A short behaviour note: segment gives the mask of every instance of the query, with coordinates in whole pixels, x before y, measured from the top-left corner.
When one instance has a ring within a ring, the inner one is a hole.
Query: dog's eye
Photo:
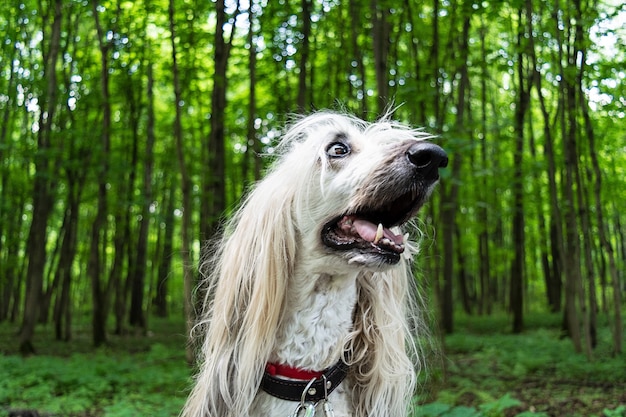
[[[329,157],[334,158],[341,158],[347,156],[350,152],[350,147],[346,144],[342,142],[333,142],[327,147],[326,152]]]

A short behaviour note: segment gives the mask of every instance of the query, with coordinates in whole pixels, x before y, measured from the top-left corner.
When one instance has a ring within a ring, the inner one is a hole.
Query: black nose
[[[415,168],[425,179],[432,180],[437,180],[439,177],[438,169],[446,167],[448,164],[448,157],[445,151],[437,145],[427,142],[419,142],[412,145],[406,152],[408,159]]]

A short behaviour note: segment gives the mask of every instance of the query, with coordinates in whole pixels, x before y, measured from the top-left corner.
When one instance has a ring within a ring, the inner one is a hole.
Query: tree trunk
[[[453,179],[459,178],[462,161],[461,153],[457,152],[452,160],[451,175],[452,180],[447,184],[443,184],[441,192],[441,219],[443,242],[443,280],[442,311],[442,327],[447,334],[452,333],[454,328],[453,319],[453,290],[455,255],[454,242],[456,223],[456,216],[458,209],[459,182]],[[465,131],[466,92],[469,88],[468,66],[470,19],[470,14],[465,14],[459,48],[461,54],[459,58],[460,66],[458,72],[460,76],[456,109],[456,116],[455,129],[459,134]]]
[[[519,26],[518,31],[518,42],[519,52],[517,62],[519,100],[516,104],[514,125],[515,137],[515,148],[513,156],[513,166],[514,166],[512,187],[513,201],[512,237],[514,248],[514,253],[511,268],[510,305],[513,315],[512,333],[521,333],[523,329],[523,289],[525,246],[524,196],[523,166],[524,141],[524,123],[530,100],[530,90],[526,88],[526,79],[524,65],[525,52],[522,46],[525,29],[522,25],[522,9],[518,13]],[[526,21],[532,20],[532,15],[527,13]]]
[[[135,268],[131,268],[135,275],[133,279],[138,291],[140,289],[142,296],[146,273],[148,244],[149,225],[150,223],[150,209],[153,199],[153,188],[152,184],[153,178],[154,152],[155,134],[154,130],[155,120],[154,108],[153,73],[153,66],[152,62],[147,62],[147,120],[146,137],[145,154],[142,190],[143,197],[136,256],[134,260]],[[141,318],[140,322],[143,327],[146,325],[143,306],[143,296],[135,301],[140,309],[140,314],[136,318]]]
[[[187,334],[190,335],[194,320],[194,316],[192,304],[193,275],[190,270],[191,264],[191,239],[190,235],[192,210],[191,197],[191,182],[186,161],[182,133],[182,115],[181,106],[182,100],[177,59],[176,30],[174,0],[169,0],[168,12],[172,51],[172,63],[173,83],[175,99],[175,115],[173,131],[176,145],[176,153],[180,171],[183,213],[182,214],[181,239],[181,253],[183,262],[184,286],[184,312],[186,323]],[[194,353],[191,348],[191,344],[187,343],[186,358],[189,364],[194,363]],[[218,8],[220,3],[223,10],[223,0],[218,0]]]
[[[155,302],[156,314],[160,317],[168,317],[168,305],[167,301],[168,293],[168,286],[169,276],[171,272],[172,254],[174,249],[173,244],[174,227],[175,221],[174,215],[175,203],[175,182],[170,179],[171,183],[165,192],[164,202],[162,201],[163,207],[165,228],[162,239],[162,247],[160,251],[158,270],[156,278],[157,280]]]
[[[72,178],[72,174],[68,174],[68,205],[66,209],[66,215],[67,226],[63,238],[60,257],[58,267],[56,273],[61,287],[56,297],[53,317],[55,325],[55,336],[57,340],[70,341],[71,335],[68,320],[71,314],[70,313],[71,304],[70,295],[72,275],[72,266],[75,257],[77,244],[77,233],[79,217],[80,197],[80,191],[83,181]]]
[[[603,176],[600,166],[596,150],[595,135],[588,109],[588,107],[582,87],[582,83],[578,85],[580,106],[582,110],[585,127],[586,136],[589,142],[590,154],[591,159],[594,183],[594,210],[596,214],[597,231],[602,250],[599,256],[603,259],[605,254],[608,258],[608,270],[613,286],[614,321],[613,326],[613,336],[614,352],[619,355],[622,351],[622,338],[623,330],[621,310],[621,289],[619,276],[613,246],[610,240],[607,236],[606,226],[603,213],[605,209],[601,199],[602,181]],[[618,224],[617,230],[621,230]]]
[[[366,73],[362,49],[358,41],[359,35],[361,28],[360,24],[363,13],[361,11],[357,0],[349,0],[349,17],[351,34],[350,38],[351,42],[351,46],[353,53],[353,63],[354,61],[357,67],[353,70],[358,74],[357,85],[357,89],[356,94],[351,94],[351,96],[356,96],[359,103],[359,112],[361,117],[365,118],[367,114],[368,109],[366,97]],[[353,86],[350,82],[350,89],[351,91]],[[358,84],[360,80],[360,87]]]
[[[41,112],[39,123],[40,129],[38,133],[38,148],[35,157],[35,168],[36,172],[33,189],[32,218],[27,244],[28,260],[28,266],[26,278],[26,289],[23,320],[19,336],[20,351],[24,354],[34,353],[33,339],[35,327],[38,319],[43,287],[43,280],[46,258],[47,230],[48,220],[52,209],[53,197],[52,166],[50,157],[52,126],[56,106],[57,84],[56,67],[60,48],[62,11],[62,0],[56,0],[53,4],[54,14],[48,52],[45,61],[45,78],[47,82],[43,103],[45,111]]]
[[[127,210],[123,210],[122,207],[117,207],[115,217],[115,233],[113,237],[113,261],[109,275],[108,282],[105,288],[103,298],[115,295],[114,304],[114,313],[116,320],[114,334],[118,335],[123,334],[125,326],[124,325],[128,295],[133,281],[128,277],[124,280],[122,276],[124,268],[124,262],[127,256],[129,250],[131,237],[129,221]],[[132,269],[132,260],[128,259],[129,269]],[[108,306],[106,306],[104,315],[108,316]],[[121,195],[125,192],[120,190]],[[124,185],[120,188],[124,189]]]
[[[309,65],[310,45],[311,25],[311,15],[313,5],[311,0],[301,0],[302,12],[302,45],[300,49],[300,58],[298,80],[298,87],[297,106],[299,112],[305,112],[309,106],[309,86],[307,82],[307,77],[308,73],[307,68]]]
[[[18,52],[18,44],[17,41],[11,49],[11,53],[6,58],[9,63],[7,84],[6,89],[8,99],[2,110],[2,116],[0,120],[0,278],[0,322],[7,319],[14,286],[20,277],[14,275],[12,258],[6,255],[14,245],[10,236],[16,236],[9,231],[14,227],[13,214],[14,207],[20,207],[15,205],[15,198],[8,190],[10,172],[7,165],[5,168],[5,151],[11,149],[7,140],[10,117],[14,111],[14,92],[16,80],[15,59]],[[13,15],[7,19],[7,33],[11,30],[10,26],[13,22]],[[9,196],[14,197],[9,200]],[[6,236],[6,241],[2,238]]]
[[[213,236],[218,226],[220,218],[226,206],[225,169],[225,119],[226,105],[227,71],[230,52],[235,34],[236,25],[232,25],[232,31],[228,40],[225,37],[224,28],[227,18],[224,0],[216,0],[216,28],[214,42],[214,61],[213,88],[211,98],[211,115],[210,124],[211,128],[207,146],[209,153],[209,161],[204,172],[203,194],[201,202],[200,234],[202,240]],[[236,20],[239,10],[239,6],[237,2],[237,9],[232,19]]]
[[[242,168],[243,186],[242,192],[245,192],[245,188],[251,181],[256,181],[261,177],[260,142],[257,137],[256,129],[257,109],[256,87],[257,81],[257,68],[256,59],[257,51],[255,43],[255,28],[256,20],[251,10],[249,13],[249,27],[247,37],[247,42],[249,46],[248,64],[249,78],[249,88],[247,126],[246,134],[247,140],[244,161]],[[252,166],[252,175],[250,175],[250,166]]]
[[[461,235],[458,223],[455,227],[455,237],[458,244],[456,246],[456,263],[458,266],[457,278],[458,276],[458,286],[461,300],[464,312],[468,315],[472,315],[472,304],[473,298],[470,294],[469,285],[470,287],[470,278],[467,270],[463,247],[460,243],[461,241]]]
[[[482,203],[478,208],[477,218],[482,227],[479,233],[478,240],[479,268],[480,295],[479,306],[479,314],[485,313],[490,314],[492,309],[491,278],[490,242],[489,225],[489,210],[488,205],[490,190],[488,179],[488,175],[482,176],[480,191]],[[487,69],[486,34],[485,20],[481,19],[480,37],[481,41],[481,124],[482,137],[480,143],[480,158],[481,168],[484,169],[489,166],[488,161],[490,157],[487,145],[487,134],[488,128],[487,117],[487,80],[489,76]]]
[[[98,1],[92,1],[92,11],[94,16],[100,54],[100,77],[102,100],[102,129],[100,137],[101,145],[98,172],[98,187],[96,215],[92,225],[87,275],[90,279],[92,284],[92,300],[93,304],[92,333],[93,342],[96,347],[100,346],[107,341],[106,328],[106,314],[108,301],[106,297],[106,288],[102,282],[106,262],[104,258],[106,251],[102,249],[106,244],[106,227],[108,211],[108,196],[107,185],[109,178],[110,139],[111,115],[111,109],[109,87],[109,76],[108,57],[109,45],[106,41],[99,18]]]
[[[546,282],[546,292],[548,299],[548,303],[552,312],[561,311],[562,285],[561,275],[562,267],[561,255],[564,251],[563,235],[561,223],[562,216],[559,204],[559,195],[556,182],[557,172],[555,159],[554,140],[551,129],[551,122],[543,94],[542,77],[539,71],[535,49],[534,36],[529,36],[529,55],[531,62],[533,76],[532,77],[539,103],[543,121],[543,129],[545,156],[547,163],[547,171],[550,206],[550,222],[549,229],[551,262],[544,274]],[[526,0],[526,7],[529,16],[532,15],[532,4],[531,0]],[[532,18],[528,23],[530,32],[534,33]]]
[[[376,77],[378,104],[377,110],[379,114],[383,113],[392,100],[389,96],[389,78],[388,63],[390,26],[388,21],[389,11],[388,6],[379,4],[377,0],[370,0],[370,7],[372,18],[372,37],[374,57],[374,66]]]
[[[151,202],[151,190],[152,152],[153,142],[149,135],[154,133],[153,126],[147,125],[144,167],[144,175],[142,187],[141,219],[139,221],[139,236],[136,242],[136,247],[128,246],[128,260],[129,264],[127,278],[130,283],[130,293],[129,324],[137,330],[146,332],[146,320],[144,306],[146,264],[146,247],[149,219],[149,206]],[[139,161],[138,155],[139,151],[139,140],[140,136],[138,130],[140,115],[139,110],[143,105],[134,95],[132,84],[129,79],[127,93],[130,110],[129,114],[133,141],[131,156],[128,194],[127,201],[122,207],[129,205],[133,198]],[[132,241],[130,237],[131,217],[130,210],[126,209],[126,217],[125,221],[129,236],[128,242]],[[151,176],[146,181],[146,173]],[[146,195],[146,185],[149,189]]]
[[[548,306],[552,306],[554,296],[551,292],[551,284],[554,280],[550,263],[549,247],[550,237],[544,214],[544,198],[542,192],[542,187],[534,186],[534,202],[537,207],[537,212],[539,243],[538,242],[540,260],[546,289],[547,301]],[[531,0],[526,0],[525,3],[527,31],[529,40],[524,52],[524,56],[528,59],[528,74],[529,82],[528,87],[529,95],[535,83],[536,65],[535,59],[534,42],[535,32],[533,26],[533,20],[534,14]],[[537,153],[538,147],[535,140],[535,131],[532,114],[529,117],[529,147],[532,160],[541,163]],[[540,184],[544,169],[539,170],[533,170],[532,176],[534,184]]]
[[[572,83],[564,65],[565,59],[570,57],[564,56],[564,46],[561,37],[561,29],[557,29],[557,40],[559,45],[558,54],[558,62],[561,79],[559,87],[559,100],[561,108],[559,121],[563,138],[564,170],[564,176],[562,204],[565,223],[565,253],[568,257],[564,261],[565,283],[565,312],[564,316],[565,328],[573,343],[575,351],[579,353],[583,351],[583,346],[581,336],[580,322],[577,305],[579,301],[579,287],[581,289],[580,248],[578,224],[575,211],[576,205],[574,194],[574,173],[576,169],[576,121],[574,115],[574,111],[571,107],[572,101]],[[557,11],[562,10],[558,1],[553,16],[556,25],[561,25],[569,29],[564,22],[567,18],[563,19],[559,16]]]
[[[589,113],[582,80],[584,71],[586,53],[584,37],[583,23],[580,1],[575,1],[576,9],[576,40],[578,44],[578,49],[582,55],[580,61],[581,65],[577,82],[577,88],[578,104],[582,112],[586,137],[588,141],[594,182],[594,201],[599,241],[602,250],[599,254],[604,265],[605,254],[609,260],[609,273],[614,284],[615,308],[614,348],[616,353],[621,353],[622,327],[620,308],[621,304],[619,282],[612,244],[606,235],[603,213],[604,209],[601,198],[602,176],[595,147],[595,134]],[[594,348],[597,342],[596,327],[597,302],[596,287],[594,278],[595,274],[589,273],[588,278],[590,319],[592,342]],[[587,216],[586,231],[582,234],[586,240],[590,240],[592,233],[590,225],[590,220]],[[587,261],[590,268],[592,264],[591,255],[592,250],[589,246]],[[586,210],[586,215],[588,216],[590,211]]]

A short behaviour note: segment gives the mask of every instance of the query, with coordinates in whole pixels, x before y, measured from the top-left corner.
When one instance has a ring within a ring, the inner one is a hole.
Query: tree
[[[303,112],[307,110],[308,106],[308,98],[310,89],[310,85],[307,81],[307,76],[309,72],[306,67],[309,65],[310,55],[311,18],[311,10],[313,5],[311,0],[301,0],[302,16],[302,44],[300,50],[300,57],[298,79],[298,86],[297,105],[298,111]]]
[[[110,287],[103,282],[105,260],[103,247],[106,243],[106,227],[108,211],[108,188],[111,140],[110,136],[111,124],[111,110],[109,76],[109,54],[110,46],[107,42],[105,34],[100,22],[98,2],[94,1],[91,6],[96,29],[100,56],[100,84],[102,104],[102,121],[100,137],[98,180],[97,208],[95,218],[92,225],[90,247],[87,274],[90,278],[92,287],[93,314],[92,321],[92,336],[94,345],[99,346],[105,343],[107,339],[106,324]]]
[[[518,11],[518,34],[517,38],[519,51],[517,63],[518,87],[518,95],[519,99],[516,106],[514,125],[515,137],[515,148],[513,156],[513,203],[512,238],[514,245],[514,253],[511,268],[510,303],[513,314],[513,333],[521,333],[523,329],[523,288],[525,245],[524,195],[523,182],[524,174],[522,169],[524,150],[524,132],[525,118],[529,107],[530,93],[524,63],[524,55],[522,40],[525,35],[525,27],[522,22],[523,10]],[[526,20],[531,18],[527,13]]]
[[[218,225],[220,217],[226,207],[226,190],[224,181],[225,173],[225,115],[226,107],[227,71],[230,54],[235,36],[235,25],[230,25],[232,31],[227,39],[225,32],[226,23],[228,18],[224,0],[216,0],[216,16],[217,20],[214,41],[214,62],[213,87],[211,97],[211,106],[210,133],[206,145],[209,152],[209,160],[204,173],[205,184],[203,188],[203,196],[201,208],[200,231],[202,239],[208,238],[214,234]],[[235,11],[231,19],[235,21],[239,12],[239,2],[237,2]]]
[[[36,172],[33,189],[33,214],[27,243],[28,261],[26,293],[23,319],[19,337],[20,341],[20,351],[24,353],[34,353],[33,339],[35,325],[39,316],[39,306],[42,296],[43,278],[46,259],[47,227],[53,204],[53,194],[54,184],[51,180],[54,168],[52,136],[53,130],[53,120],[57,104],[57,78],[56,67],[59,54],[61,40],[62,0],[56,0],[49,11],[40,10],[45,24],[49,18],[48,12],[53,13],[50,41],[47,52],[44,54],[46,87],[42,95],[44,110],[40,113],[36,155],[35,160]]]
[[[377,104],[377,110],[379,114],[383,113],[387,107],[392,101],[389,95],[389,86],[388,75],[389,77],[388,62],[390,29],[389,18],[389,7],[385,4],[374,0],[370,0],[370,10],[372,18],[372,40],[374,56],[374,65],[376,78],[377,94],[378,99]]]
[[[454,260],[455,256],[454,247],[454,239],[456,224],[456,217],[458,209],[459,182],[454,181],[450,184],[446,184],[441,191],[441,207],[440,212],[442,228],[443,252],[444,261],[442,273],[443,277],[442,314],[442,325],[446,333],[453,333],[453,297],[452,290],[454,278]],[[469,34],[471,23],[470,15],[466,13],[462,14],[463,21],[462,30],[459,40],[459,47],[460,55],[457,61],[459,65],[457,71],[460,80],[457,99],[456,112],[455,133],[461,135],[465,134],[465,112],[468,99],[466,95],[469,89],[468,66],[468,54]],[[460,153],[452,158],[451,168],[452,176],[457,177],[460,173],[463,158]]]

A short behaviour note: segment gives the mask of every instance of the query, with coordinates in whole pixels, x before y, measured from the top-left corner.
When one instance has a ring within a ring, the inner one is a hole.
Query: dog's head
[[[306,175],[306,190],[298,206],[305,210],[299,210],[299,225],[305,241],[310,236],[307,248],[316,252],[316,256],[340,258],[344,265],[353,264],[375,269],[400,262],[407,241],[402,226],[412,218],[427,199],[439,178],[439,169],[447,165],[448,159],[443,149],[427,141],[428,135],[391,121],[383,120],[370,124],[354,118],[332,113],[320,113],[301,120],[290,131],[297,141],[286,161],[294,175],[307,165],[305,158],[311,161],[309,167],[313,172]]]

